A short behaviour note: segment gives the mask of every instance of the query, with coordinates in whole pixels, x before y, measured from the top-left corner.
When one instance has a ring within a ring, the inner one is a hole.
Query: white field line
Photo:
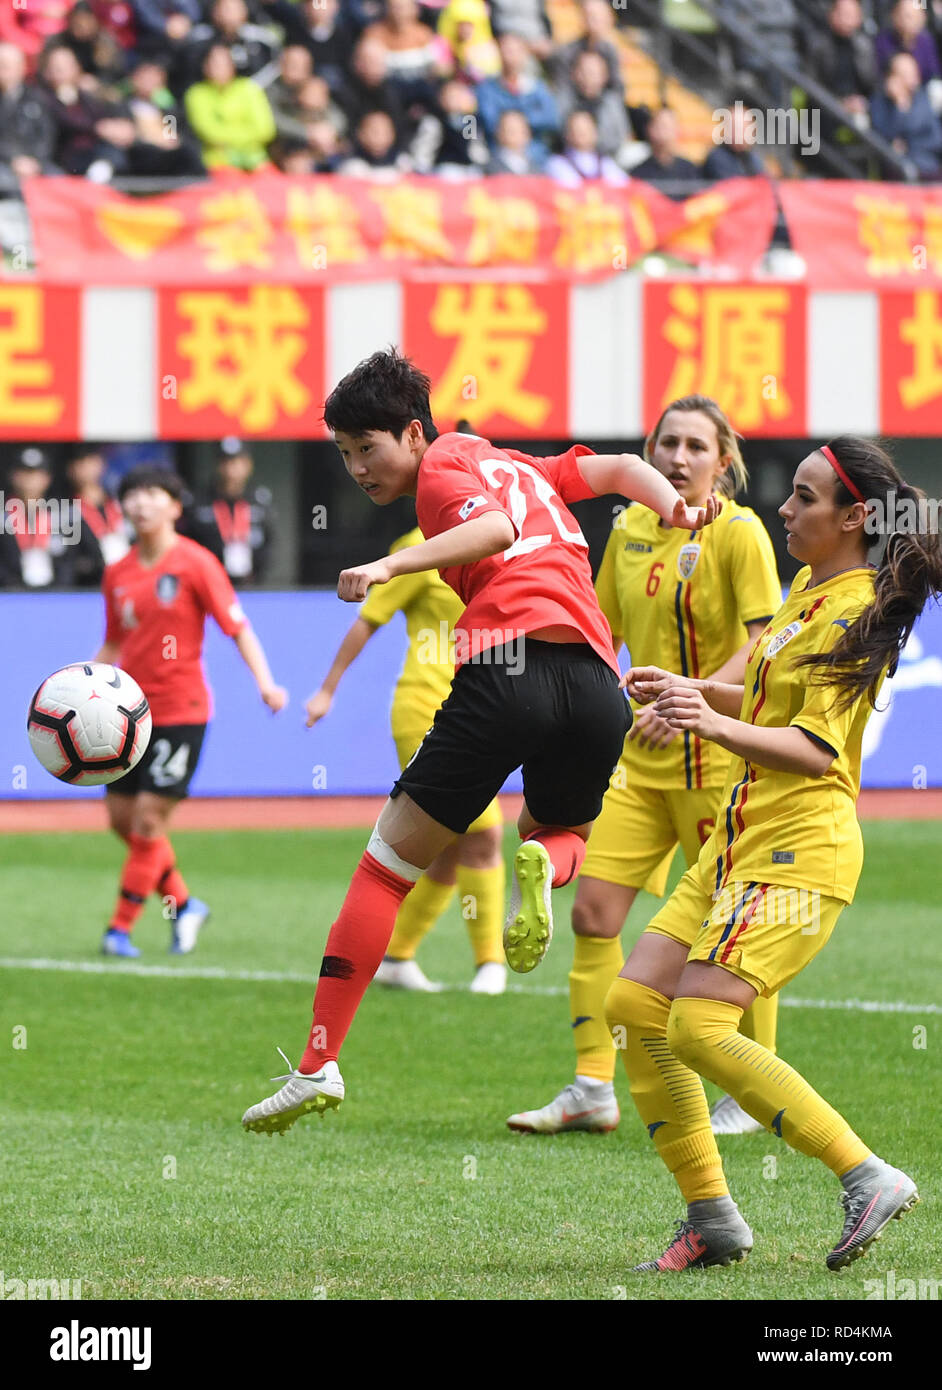
[[[220,967],[207,967],[148,965],[119,961],[71,961],[41,958],[0,958],[0,969],[43,971],[60,971],[68,973],[182,979],[201,979],[240,982],[267,982],[301,984],[313,987],[317,981],[314,972],[249,971],[231,970]],[[854,999],[836,1000],[799,998],[785,994],[780,1002],[785,1007],[872,1013],[897,1013],[921,1015],[942,1015],[942,1004],[917,1004],[904,1001],[879,1001]],[[510,984],[507,992],[529,995],[560,997],[569,995],[568,987]],[[468,985],[445,985],[442,992],[467,992]]]

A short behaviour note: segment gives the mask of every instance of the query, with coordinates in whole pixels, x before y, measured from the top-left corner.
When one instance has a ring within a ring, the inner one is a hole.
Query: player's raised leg
[[[504,949],[508,964],[516,973],[529,973],[544,959],[553,934],[551,890],[568,884],[577,874],[585,857],[585,846],[591,827],[591,821],[575,826],[541,826],[525,804],[517,823],[523,842],[515,853],[511,900],[504,930]]]

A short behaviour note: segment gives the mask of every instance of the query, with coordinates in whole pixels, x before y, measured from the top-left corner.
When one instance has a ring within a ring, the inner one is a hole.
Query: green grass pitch
[[[81,1279],[84,1299],[864,1299],[892,1268],[896,1279],[942,1279],[932,1215],[938,1180],[938,1089],[942,1023],[935,989],[942,963],[938,910],[942,824],[890,822],[866,824],[867,864],[858,897],[820,957],[787,991],[797,1000],[894,1001],[931,1010],[869,1012],[859,1009],[782,1007],[779,1048],[880,1153],[917,1177],[923,1201],[864,1258],[837,1277],[822,1262],[841,1229],[837,1182],[823,1169],[768,1134],[719,1140],[732,1190],[756,1233],[755,1250],[742,1266],[677,1277],[631,1276],[631,1264],[661,1253],[684,1209],[631,1104],[621,1067],[616,1078],[624,1119],[615,1134],[530,1137],[506,1131],[507,1114],[547,1102],[572,1075],[567,998],[571,888],[556,894],[557,935],[544,965],[503,997],[404,995],[370,988],[341,1058],[348,1098],[337,1114],[305,1118],[284,1139],[249,1135],[240,1128],[242,1110],[274,1089],[267,1079],[283,1070],[276,1043],[296,1062],[306,1037],[313,983],[327,932],[367,836],[363,831],[181,833],[175,837],[181,869],[215,914],[192,957],[167,957],[169,929],[152,900],[136,933],[142,961],[169,973],[142,978],[96,955],[121,859],[119,844],[105,835],[15,836],[6,841],[0,958],[85,962],[105,972],[0,969],[0,1223],[4,1277]],[[454,906],[419,952],[426,973],[456,986],[469,981],[473,966],[463,924]],[[234,978],[237,971],[297,975],[298,981]],[[647,900],[636,905],[624,941],[644,925]],[[186,974],[214,968],[212,979]]]

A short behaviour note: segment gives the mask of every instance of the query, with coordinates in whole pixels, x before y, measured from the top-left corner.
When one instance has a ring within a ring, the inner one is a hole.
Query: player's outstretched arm
[[[750,763],[775,771],[817,778],[823,776],[834,760],[834,752],[813,740],[799,727],[767,727],[748,724],[738,718],[718,713],[707,703],[703,691],[674,685],[659,696],[654,705],[656,712],[676,729],[689,731],[716,743]]]
[[[691,530],[699,529],[713,521],[718,514],[720,504],[711,496],[703,508],[691,508],[663,475],[637,454],[586,455],[579,458],[577,464],[580,474],[596,495],[616,493],[647,506],[658,514],[667,526],[677,526]]]
[[[278,712],[286,705],[288,697],[286,690],[275,684],[262,646],[250,625],[246,623],[235,636],[234,641],[239,652],[256,681],[262,700],[274,712]]]
[[[627,689],[631,697],[643,705],[650,705],[671,688],[683,688],[700,692],[712,710],[736,719],[741,710],[744,691],[744,685],[719,681],[715,677],[706,679],[687,677],[669,672],[661,668],[650,667],[632,667],[621,677],[620,688]]]
[[[362,602],[371,584],[387,582],[396,576],[469,564],[508,549],[513,543],[516,533],[513,523],[505,512],[495,510],[468,520],[420,544],[400,549],[378,561],[344,570],[339,577],[337,595],[347,602]]]
[[[330,711],[336,689],[343,675],[356,659],[377,630],[375,625],[358,616],[351,625],[343,639],[330,668],[319,689],[305,703],[306,727],[310,728]]]

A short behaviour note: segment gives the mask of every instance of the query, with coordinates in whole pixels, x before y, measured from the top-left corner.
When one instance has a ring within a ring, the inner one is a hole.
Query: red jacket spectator
[[[110,33],[124,49],[131,48],[135,45],[137,35],[136,19],[130,0],[88,0],[89,5],[102,27]]]
[[[0,41],[9,42],[21,49],[27,56],[31,70],[35,65],[35,59],[48,40],[62,31],[72,0],[30,0],[26,8],[14,8],[9,0],[4,0],[0,7]]]

